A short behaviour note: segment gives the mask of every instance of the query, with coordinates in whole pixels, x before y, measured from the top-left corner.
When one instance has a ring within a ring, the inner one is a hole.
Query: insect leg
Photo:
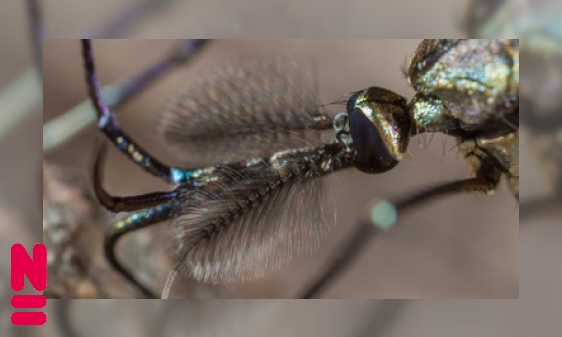
[[[350,266],[354,259],[358,257],[361,252],[367,245],[376,230],[372,225],[361,223],[348,240],[342,249],[338,250],[338,254],[334,258],[326,270],[322,272],[321,276],[312,281],[297,297],[301,299],[309,299],[316,298],[340,275],[342,275],[346,268]]]
[[[420,193],[398,201],[394,203],[398,214],[412,207],[431,201],[436,198],[443,197],[448,195],[464,193],[481,192],[486,193],[494,190],[498,183],[499,177],[489,175],[466,179],[459,180],[443,184],[429,189]]]
[[[317,278],[313,280],[307,288],[300,294],[298,298],[316,298],[345,271],[360,254],[367,245],[370,240],[382,229],[389,228],[395,221],[389,224],[387,219],[390,217],[396,218],[396,215],[401,213],[412,207],[431,201],[436,198],[458,193],[487,192],[493,190],[497,185],[499,177],[491,174],[474,178],[455,181],[443,184],[407,198],[391,203],[385,202],[385,204],[390,206],[390,212],[394,213],[392,216],[386,215],[384,222],[380,221],[372,215],[374,207],[383,203],[374,203],[373,207],[369,207],[369,215],[368,219],[363,219],[350,238],[338,252],[329,265]]]
[[[178,208],[180,202],[172,202],[164,204],[131,214],[128,217],[113,224],[105,233],[104,248],[105,255],[107,260],[114,269],[122,275],[136,287],[148,298],[157,298],[156,294],[143,284],[116,259],[115,248],[118,241],[122,236],[130,232],[147,227],[166,220],[171,216],[172,212]]]
[[[127,78],[115,85],[111,85],[103,88],[104,96],[109,107],[114,108],[125,103],[129,99],[139,93],[175,67],[182,65],[198,54],[208,42],[208,40],[186,40],[173,49],[166,57],[152,64],[146,69],[139,73]],[[106,96],[106,91],[112,94]],[[110,95],[110,99],[105,97]]]
[[[115,213],[136,211],[163,204],[172,201],[178,197],[179,191],[164,191],[142,194],[144,195],[120,197],[110,195],[102,186],[102,174],[101,170],[105,157],[106,147],[102,146],[95,161],[94,174],[94,190],[97,198],[104,207],[108,210]]]
[[[89,95],[93,105],[97,113],[99,121],[99,127],[119,150],[125,154],[130,159],[144,170],[164,180],[169,183],[179,183],[183,176],[174,173],[182,171],[171,167],[157,160],[141,147],[121,129],[115,115],[104,100],[95,69],[93,57],[93,53],[90,40],[82,40],[82,46],[84,65]],[[120,101],[130,96],[142,87],[138,84],[143,82],[131,80],[131,84],[120,99]],[[198,50],[198,46],[189,50]],[[154,74],[161,71],[156,68]],[[188,51],[187,55],[192,55]]]
[[[206,44],[206,40],[188,40],[178,46],[164,58],[152,64],[141,72],[133,75],[123,80],[104,86],[101,90],[108,106],[112,109],[116,109],[160,78],[170,72],[173,68],[184,64],[200,51],[202,46]],[[95,116],[91,116],[90,105],[90,98],[61,115],[47,122],[43,126],[43,150],[48,151],[58,146],[80,132],[87,126],[95,120]]]

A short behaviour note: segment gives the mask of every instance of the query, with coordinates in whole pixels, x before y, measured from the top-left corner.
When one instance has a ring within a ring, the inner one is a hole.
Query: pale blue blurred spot
[[[371,220],[377,228],[385,230],[390,228],[396,223],[397,215],[397,211],[395,206],[391,203],[387,201],[381,201],[372,207],[370,212]]]

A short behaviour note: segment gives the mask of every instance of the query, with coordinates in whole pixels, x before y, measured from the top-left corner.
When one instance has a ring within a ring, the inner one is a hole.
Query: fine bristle
[[[245,158],[248,154],[262,156],[287,148],[301,147],[319,139],[319,135],[314,129],[314,116],[325,115],[320,109],[317,99],[317,94],[306,71],[293,59],[283,56],[270,58],[242,60],[228,65],[205,77],[203,81],[182,90],[170,101],[162,116],[158,130],[166,145],[183,164],[200,166],[219,163],[226,159],[233,161]]]
[[[313,252],[317,248],[325,233],[335,224],[335,209],[327,181],[330,172],[342,168],[341,161],[332,159],[337,155],[330,144],[323,148],[311,148],[301,151],[294,150],[283,153],[276,158],[250,164],[228,165],[216,168],[210,180],[202,181],[203,186],[188,189],[182,197],[183,206],[177,217],[168,227],[169,245],[184,274],[199,281],[216,284],[242,281],[262,277],[269,271],[278,269],[294,257]],[[332,203],[325,203],[327,197]]]

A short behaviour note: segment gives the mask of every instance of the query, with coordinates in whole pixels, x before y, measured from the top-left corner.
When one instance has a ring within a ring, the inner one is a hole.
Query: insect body
[[[518,40],[424,40],[419,46],[404,72],[409,82],[417,92],[408,104],[405,98],[387,89],[375,87],[353,93],[347,103],[347,112],[336,117],[336,125],[346,125],[337,118],[349,121],[349,129],[337,126],[338,135],[355,153],[354,166],[367,173],[380,173],[390,170],[398,164],[406,150],[411,136],[428,132],[438,132],[456,136],[458,143],[458,149],[466,156],[471,178],[447,183],[391,203],[385,200],[371,203],[362,225],[343,248],[321,277],[317,278],[303,293],[304,298],[313,298],[352,261],[367,241],[364,237],[375,232],[373,228],[385,229],[394,225],[398,215],[411,207],[438,197],[456,193],[478,192],[493,193],[503,174],[507,177],[514,194],[518,200],[519,179],[518,168],[518,91],[519,87],[518,50]]]
[[[518,164],[519,84],[519,56],[517,40],[425,40],[420,45],[411,60],[406,74],[409,81],[417,92],[409,103],[399,95],[382,88],[374,87],[357,93],[351,97],[348,106],[350,130],[356,149],[356,166],[366,172],[383,172],[395,166],[406,150],[410,136],[427,132],[441,132],[457,137],[460,151],[464,153],[469,165],[471,177],[480,178],[472,182],[470,188],[492,193],[503,173],[507,176],[514,195],[518,198],[519,174]]]
[[[410,82],[418,92],[412,104],[413,119],[419,123],[418,130],[440,131],[457,136],[462,143],[460,150],[465,153],[471,167],[471,174],[475,176],[488,175],[498,181],[500,173],[504,173],[508,178],[514,194],[518,199],[518,144],[519,106],[519,40],[461,40],[459,41],[426,41],[421,44],[411,62],[408,74]],[[438,116],[436,124],[432,118],[426,116]],[[437,54],[440,59],[431,64]]]
[[[149,296],[155,296],[115,259],[114,248],[122,234],[166,220],[171,220],[168,230],[168,241],[176,261],[176,267],[197,280],[214,283],[238,281],[255,278],[290,261],[293,255],[311,252],[333,222],[333,210],[319,202],[326,194],[325,178],[339,170],[355,167],[366,173],[383,173],[397,165],[407,148],[410,136],[425,132],[443,132],[457,137],[472,169],[472,178],[443,185],[398,203],[399,209],[442,195],[455,192],[493,191],[503,173],[508,177],[516,194],[518,189],[517,149],[518,139],[518,41],[477,41],[425,40],[418,49],[409,65],[408,79],[418,93],[411,101],[387,89],[374,87],[354,93],[347,101],[347,111],[332,117],[320,110],[309,97],[291,89],[299,81],[298,72],[279,71],[274,64],[248,71],[236,70],[219,81],[214,81],[195,96],[185,95],[176,101],[164,119],[161,131],[165,138],[176,146],[192,142],[204,147],[203,138],[212,143],[221,137],[209,136],[212,129],[219,130],[228,141],[205,149],[218,148],[228,160],[201,167],[189,168],[170,167],[152,157],[121,130],[114,115],[104,103],[96,76],[90,42],[83,42],[86,75],[91,97],[100,119],[100,127],[117,147],[140,167],[174,185],[173,190],[128,197],[112,197],[101,187],[101,166],[103,155],[98,156],[94,178],[96,194],[105,207],[116,212],[136,212],[116,224],[107,232],[106,255],[114,267]],[[321,131],[335,129],[335,137],[327,143],[312,140],[305,135],[307,131]],[[243,154],[256,153],[243,159],[230,155],[233,141],[244,146]],[[255,75],[266,76],[272,68],[274,77],[262,82]],[[283,144],[280,140],[290,140],[290,147]]]

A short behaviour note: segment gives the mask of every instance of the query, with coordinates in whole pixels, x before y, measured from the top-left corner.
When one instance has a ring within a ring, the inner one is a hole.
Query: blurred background
[[[521,37],[522,64],[522,72],[521,103],[524,99],[535,108],[522,111],[521,170],[525,172],[521,181],[521,216],[519,246],[499,245],[497,249],[509,247],[519,251],[519,301],[455,301],[441,302],[427,301],[407,302],[394,327],[381,334],[386,336],[412,334],[420,336],[440,334],[497,336],[560,335],[562,328],[559,318],[562,301],[560,290],[562,271],[558,258],[561,253],[560,238],[562,234],[557,207],[560,203],[560,129],[557,101],[560,97],[560,49],[560,1],[484,1],[470,9],[471,26],[467,28],[461,23],[467,16],[467,2],[380,2],[363,5],[350,2],[333,7],[319,6],[313,1],[298,4],[286,3],[281,8],[268,1],[261,1],[258,6],[252,1],[225,2],[217,1],[164,2],[165,6],[149,7],[150,1],[98,2],[96,8],[62,1],[52,1],[45,5],[45,29],[47,37],[161,37],[389,37],[441,37],[460,37],[469,35],[475,37]],[[28,248],[41,237],[38,226],[39,206],[37,194],[41,184],[39,152],[39,118],[41,97],[38,76],[32,71],[33,53],[29,41],[29,27],[24,24],[26,9],[23,3],[2,2],[1,41],[11,47],[0,49],[0,78],[2,111],[0,147],[4,160],[0,166],[1,222],[0,243],[6,250],[14,242],[23,242]],[[398,176],[404,166],[430,165],[435,162],[447,161],[447,171],[438,162],[439,172],[416,181],[410,174],[399,179],[413,179],[402,189],[385,189],[383,182],[390,181],[390,176],[371,177],[377,189],[374,195],[395,196],[411,188],[446,177],[464,177],[464,163],[453,154],[443,150],[444,140],[433,139],[429,148],[411,146],[412,156],[389,174]],[[403,94],[409,94],[401,76],[393,77],[394,84],[380,82],[369,74],[355,82],[348,69],[345,76],[335,79],[321,78],[339,70],[332,67],[327,75],[319,73],[321,100],[331,100],[356,87],[339,87],[341,80],[364,85],[374,84],[386,86]],[[404,225],[382,238],[377,238],[376,246],[383,248],[380,240],[388,240],[387,246],[395,244],[398,230],[411,239],[403,251],[408,251],[428,231],[428,227],[438,223],[437,219],[421,222],[424,226],[408,225],[425,214],[429,217],[445,213],[422,209],[402,218]],[[118,311],[120,301],[88,301],[75,308],[76,314],[91,320],[88,324],[107,321],[108,306]],[[517,215],[518,208],[510,200],[509,192],[503,187],[494,198],[472,197],[479,206],[468,214],[480,213],[489,216],[482,209],[495,200]],[[351,297],[350,292],[378,291],[381,283],[375,283],[379,287],[351,289],[354,277],[352,268],[342,281],[341,291],[336,284],[326,293],[326,297]],[[66,162],[62,153],[64,147],[46,155],[48,160],[64,167],[73,166],[77,168],[76,177],[69,185],[81,185],[80,169],[87,169],[87,158],[75,158],[80,164]],[[125,126],[142,128],[140,135],[150,130],[152,112],[161,110],[163,95],[153,108],[138,112],[148,120],[127,122],[127,106],[120,115]],[[1,288],[3,293],[2,322],[8,322],[10,292],[8,285],[8,255],[2,254]],[[511,273],[517,273],[517,261],[506,261],[505,271],[494,270],[490,278],[496,278],[500,274],[510,276],[507,280],[513,282],[500,297],[510,297],[518,283]],[[399,59],[392,58],[387,70],[389,77],[410,54],[417,41],[410,41],[411,45],[404,49]],[[280,297],[291,292],[289,287],[298,283],[293,280],[262,292]],[[102,80],[111,81],[136,70],[108,68]],[[127,184],[119,185],[119,178],[107,176],[117,184],[107,187],[116,193],[138,187]],[[292,266],[291,277],[304,277],[309,267]],[[8,324],[1,324],[9,335],[23,335],[30,330],[14,329]],[[437,291],[419,297],[459,297],[459,287],[453,287],[457,294],[448,296]],[[82,84],[67,89],[61,81],[58,89],[62,95],[69,90],[82,91]],[[68,105],[45,115],[48,119],[61,114],[73,104]],[[230,290],[213,290],[204,291],[205,296],[228,294]],[[71,320],[87,335],[88,328],[71,315]],[[336,181],[337,191],[360,174],[355,174],[344,182]],[[108,162],[117,169],[121,157],[113,155]],[[134,313],[125,322],[142,322],[142,316]],[[365,70],[375,66],[375,61],[355,72],[360,79]],[[322,324],[334,321],[336,316],[344,319],[344,313],[321,320]],[[52,312],[48,329],[54,329],[56,315]],[[363,54],[348,50],[345,55],[364,58]],[[64,59],[77,64],[75,51]],[[42,329],[29,331],[35,335],[55,331]],[[371,56],[378,61],[381,50],[371,50]],[[420,255],[431,247],[426,244],[417,248]],[[447,279],[429,271],[430,281],[435,277],[442,281]],[[418,295],[435,285],[423,284],[425,290],[414,289]],[[490,257],[486,249],[481,258],[487,265]],[[112,55],[116,64],[123,55],[121,51]],[[524,88],[533,78],[545,86],[531,85]],[[493,238],[490,247],[498,240],[512,241],[514,238]],[[385,262],[389,255],[378,254],[377,258]],[[501,219],[506,216],[495,209],[493,213]],[[276,326],[260,316],[257,321]],[[301,336],[315,335],[304,328]],[[69,76],[82,77],[77,73],[68,69]],[[367,251],[361,259],[365,260],[374,253]],[[90,140],[95,131],[89,130],[89,136],[80,136]],[[126,326],[125,330],[135,335],[132,326]],[[458,235],[449,227],[446,235]],[[470,277],[465,284],[478,284]],[[453,249],[463,245],[454,240]],[[440,226],[446,229],[449,222],[445,220]],[[416,280],[406,280],[410,285],[417,285]],[[111,26],[113,22],[133,24]],[[107,61],[99,56],[100,67]],[[338,66],[353,62],[344,59]],[[344,311],[353,316],[354,312],[344,307]],[[206,55],[196,62],[207,62]],[[374,272],[370,277],[380,271],[368,265]],[[85,95],[81,93],[76,103],[80,102]],[[154,141],[145,146],[159,146]],[[352,331],[338,335],[354,335]],[[335,233],[330,240],[339,240]],[[499,221],[486,223],[497,226]],[[337,307],[346,302],[334,302]],[[338,219],[344,211],[338,210]],[[143,8],[156,8],[145,12]],[[338,201],[346,199],[337,195]],[[50,301],[50,307],[58,301]],[[112,171],[107,175],[119,174]]]

